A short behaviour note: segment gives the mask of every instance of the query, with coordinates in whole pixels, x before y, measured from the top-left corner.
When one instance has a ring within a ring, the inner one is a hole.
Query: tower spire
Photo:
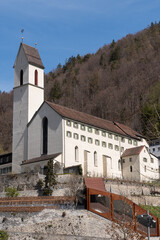
[[[23,43],[23,38],[24,40],[23,35],[24,29],[21,30],[22,37],[21,38]]]

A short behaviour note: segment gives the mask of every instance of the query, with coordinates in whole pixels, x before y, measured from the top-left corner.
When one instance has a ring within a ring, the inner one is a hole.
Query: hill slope
[[[128,35],[124,38],[116,42],[113,41],[110,45],[106,45],[101,48],[94,54],[88,54],[84,56],[70,57],[64,66],[58,65],[56,69],[45,76],[45,99],[51,101],[103,118],[110,120],[115,120],[123,123],[129,126],[150,138],[159,135],[160,127],[160,96],[159,98],[160,87],[160,23],[152,23],[151,26],[134,35]],[[11,106],[12,94],[0,93],[0,143],[5,150],[10,151],[11,146],[12,107]]]

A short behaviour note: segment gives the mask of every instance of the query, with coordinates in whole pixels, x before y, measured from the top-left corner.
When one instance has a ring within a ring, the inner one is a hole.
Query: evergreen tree
[[[45,179],[45,186],[43,190],[43,195],[51,196],[53,191],[54,186],[57,184],[56,178],[56,174],[53,162],[54,161],[50,159],[48,162],[47,167],[47,173]]]

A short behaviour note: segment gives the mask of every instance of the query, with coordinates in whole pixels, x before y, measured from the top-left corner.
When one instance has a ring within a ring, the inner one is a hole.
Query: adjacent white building
[[[83,176],[94,176],[112,178],[122,178],[141,181],[148,181],[159,178],[158,159],[148,153],[149,146],[143,136],[126,126],[118,123],[105,120],[62,106],[50,102],[44,101],[44,75],[43,70],[44,68],[37,49],[31,47],[21,43],[15,63],[14,99],[13,122],[13,127],[12,172],[20,172],[37,171],[44,173],[48,159],[53,159],[60,166],[65,168],[81,166],[83,171]],[[140,149],[141,153],[137,155],[132,153],[128,154],[129,149]],[[132,158],[132,164],[127,160]],[[153,171],[149,171],[150,167]],[[143,161],[146,157],[146,162]]]

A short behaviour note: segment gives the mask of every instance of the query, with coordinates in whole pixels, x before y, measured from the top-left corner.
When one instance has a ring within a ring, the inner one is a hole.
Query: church
[[[159,179],[159,166],[157,157],[149,152],[149,146],[145,138],[140,134],[128,127],[117,122],[108,121],[103,119],[56,104],[52,102],[44,101],[44,67],[37,48],[31,47],[21,42],[14,65],[14,80],[13,119],[13,128],[12,153],[6,154],[0,156],[0,174],[28,172],[37,172],[44,174],[49,159],[52,159],[59,169],[66,171],[81,169],[83,176],[111,178],[115,178],[140,181],[151,181]]]

